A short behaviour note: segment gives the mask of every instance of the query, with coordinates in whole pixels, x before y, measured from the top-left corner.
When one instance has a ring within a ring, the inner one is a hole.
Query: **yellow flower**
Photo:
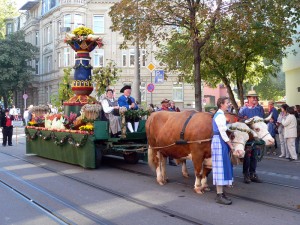
[[[77,36],[88,36],[90,34],[94,34],[93,30],[89,28],[82,26],[80,27],[79,27],[73,30],[72,33],[76,35]]]
[[[79,130],[86,131],[93,131],[94,129],[93,125],[89,124],[85,125],[81,126],[80,125]]]

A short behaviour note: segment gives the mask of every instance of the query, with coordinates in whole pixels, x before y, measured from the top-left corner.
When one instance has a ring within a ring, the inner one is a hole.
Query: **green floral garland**
[[[39,137],[43,140],[47,141],[48,140],[53,140],[54,142],[54,144],[61,146],[67,143],[67,142],[71,145],[77,148],[82,147],[85,145],[88,139],[88,134],[84,134],[82,138],[78,141],[77,141],[73,138],[72,134],[68,134],[60,139],[56,136],[54,131],[51,131],[49,135],[45,135],[39,130],[38,130],[32,135],[31,136],[28,130],[29,129],[25,129],[25,133],[28,140],[34,140],[38,138]]]
[[[141,118],[141,117],[145,116],[149,116],[150,114],[151,113],[147,110],[139,109],[135,110],[128,110],[124,113],[126,118],[129,119]]]

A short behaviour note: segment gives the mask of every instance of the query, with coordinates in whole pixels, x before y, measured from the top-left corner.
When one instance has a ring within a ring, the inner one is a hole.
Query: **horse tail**
[[[154,170],[156,169],[155,161],[157,160],[155,160],[156,154],[153,152],[156,151],[152,149],[150,145],[148,147],[148,164],[151,169]]]

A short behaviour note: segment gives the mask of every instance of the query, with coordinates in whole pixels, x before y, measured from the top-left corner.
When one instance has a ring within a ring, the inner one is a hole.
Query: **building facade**
[[[26,40],[39,48],[39,52],[36,57],[31,63],[35,70],[31,87],[24,91],[28,96],[27,105],[31,104],[36,105],[50,103],[52,96],[58,93],[59,83],[63,75],[63,69],[67,67],[72,67],[75,63],[75,53],[64,41],[65,34],[72,31],[76,27],[83,25],[90,28],[103,39],[104,46],[100,49],[96,48],[90,55],[92,59],[91,63],[94,68],[105,66],[108,60],[113,60],[121,70],[117,84],[113,87],[116,91],[116,97],[120,95],[119,90],[126,84],[132,84],[134,79],[135,57],[135,47],[130,45],[128,49],[121,50],[120,46],[124,39],[119,33],[110,31],[111,21],[108,13],[111,6],[119,0],[40,0],[38,1],[28,1],[25,5],[20,8],[21,12],[21,16],[15,19],[7,20],[7,33],[21,29],[25,31],[26,35]],[[155,83],[155,73],[148,70],[147,67],[150,63],[154,64],[158,70],[162,70],[159,63],[155,60],[154,56],[155,46],[150,45],[145,49],[140,49],[140,75],[141,83],[140,87],[142,104],[145,105],[152,103],[159,106],[161,100],[165,98],[174,100],[179,108],[184,109],[194,108],[195,104],[194,97],[194,86],[189,84],[178,82],[176,74],[168,74],[168,79]],[[218,87],[217,93],[222,93],[212,98],[209,89],[205,88],[208,93],[205,97],[204,103],[214,105],[218,97],[227,95],[223,87]],[[154,91],[151,93],[147,91],[147,85],[154,82]],[[19,93],[18,103],[23,101],[22,97],[23,93]]]
[[[298,43],[295,43],[289,50],[294,50],[298,53],[295,55],[291,53],[285,58],[283,60],[283,71],[285,72],[286,82],[286,103],[293,106],[296,105],[300,105],[300,53],[300,48]],[[300,26],[298,26],[298,32],[300,32]]]

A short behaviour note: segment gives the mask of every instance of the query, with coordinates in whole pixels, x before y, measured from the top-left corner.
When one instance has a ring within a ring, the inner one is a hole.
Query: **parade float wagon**
[[[123,156],[125,160],[130,163],[137,163],[139,159],[147,159],[147,142],[145,128],[145,120],[140,120],[139,126],[137,132],[131,133],[126,130],[125,122],[126,110],[120,112],[122,120],[122,132],[120,136],[116,137],[111,137],[109,130],[109,121],[101,119],[101,105],[94,97],[90,96],[93,90],[92,72],[91,59],[89,53],[94,50],[98,45],[99,49],[103,44],[101,38],[94,35],[91,29],[84,27],[78,27],[71,34],[67,34],[65,41],[76,53],[74,71],[74,79],[71,85],[74,94],[69,100],[64,102],[64,113],[51,114],[48,106],[35,106],[31,108],[33,118],[25,128],[26,138],[26,154],[35,154],[39,156],[55,160],[72,164],[79,165],[85,168],[97,168],[101,163],[103,155],[112,155]],[[144,114],[140,112],[135,113],[142,118]]]
[[[111,138],[109,131],[109,121],[96,121],[94,123],[94,132],[71,130],[58,130],[54,129],[48,130],[48,128],[27,126],[25,129],[26,135],[26,154],[35,154],[42,157],[81,166],[85,168],[97,168],[101,165],[102,157],[105,155],[112,155],[124,157],[125,161],[129,163],[137,163],[139,159],[147,161],[147,142],[145,130],[145,120],[141,120],[139,126],[138,131],[133,133],[127,133],[125,137]]]

